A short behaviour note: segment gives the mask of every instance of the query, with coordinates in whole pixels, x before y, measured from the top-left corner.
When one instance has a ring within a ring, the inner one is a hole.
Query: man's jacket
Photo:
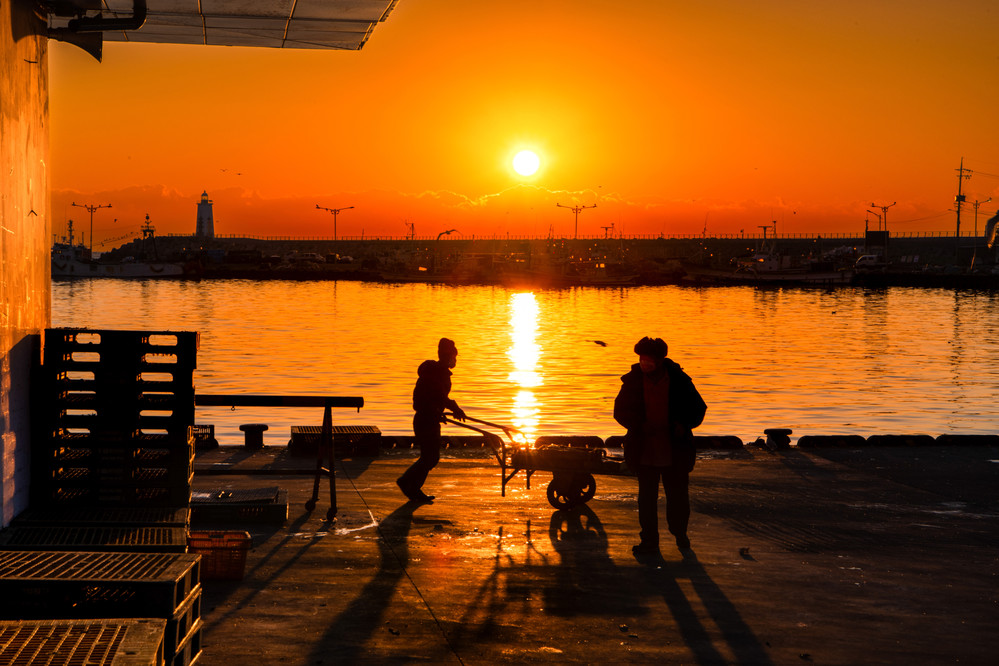
[[[706,405],[689,377],[678,364],[667,358],[663,362],[669,378],[669,396],[668,403],[672,452],[674,463],[689,472],[694,466],[696,452],[692,430],[702,423],[706,412]],[[627,429],[624,448],[626,464],[633,473],[637,470],[642,457],[643,431],[646,419],[644,393],[644,373],[636,363],[627,374],[621,377],[622,385],[614,405],[614,419]]]

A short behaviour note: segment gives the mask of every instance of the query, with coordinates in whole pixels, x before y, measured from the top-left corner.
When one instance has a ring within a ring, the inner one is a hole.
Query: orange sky
[[[462,236],[573,234],[573,213],[554,204],[598,206],[579,215],[579,235],[650,234],[740,233],[776,219],[779,233],[862,232],[870,203],[887,204],[890,231],[953,231],[959,160],[975,174],[963,184],[969,202],[999,196],[999,8],[993,0],[918,0],[811,2],[792,0],[674,2],[665,0],[507,0],[489,3],[436,0],[402,0],[359,53],[107,43],[101,65],[76,47],[50,42],[53,229],[61,232],[70,217],[86,230],[89,216],[70,202],[113,205],[94,214],[95,242],[135,233],[147,212],[161,234],[194,232],[196,204],[205,189],[214,201],[217,234],[332,236],[332,217],[314,206],[356,207],[337,216],[338,236],[405,236],[410,222],[422,237],[455,227]],[[541,155],[542,167],[534,177],[519,177],[511,168],[513,153],[526,146]],[[980,231],[999,203],[987,203],[978,211]],[[962,229],[973,229],[971,206],[962,216]]]

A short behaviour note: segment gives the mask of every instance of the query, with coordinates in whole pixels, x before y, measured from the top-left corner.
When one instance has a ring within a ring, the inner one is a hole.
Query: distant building
[[[197,213],[197,219],[195,236],[201,238],[214,239],[214,227],[212,201],[209,199],[206,191],[204,191],[198,204]]]

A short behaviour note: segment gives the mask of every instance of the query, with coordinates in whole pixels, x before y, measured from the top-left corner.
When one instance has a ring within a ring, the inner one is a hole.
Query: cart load
[[[487,443],[493,451],[502,469],[501,495],[505,496],[506,486],[518,472],[523,470],[528,490],[532,475],[538,471],[551,472],[553,476],[547,487],[547,499],[555,509],[570,509],[588,502],[596,493],[596,483],[594,475],[625,475],[630,474],[621,455],[609,454],[607,448],[584,448],[572,446],[568,443],[541,443],[554,438],[540,438],[535,446],[528,443],[522,433],[514,428],[469,417],[459,421],[451,415],[446,415],[445,422],[474,430],[484,435]],[[487,428],[502,431],[504,438]]]

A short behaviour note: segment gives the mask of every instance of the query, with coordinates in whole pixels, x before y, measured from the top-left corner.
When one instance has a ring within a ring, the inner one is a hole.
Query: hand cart
[[[529,490],[531,478],[536,471],[549,471],[554,475],[547,488],[547,499],[555,509],[568,509],[585,504],[594,496],[596,489],[594,474],[628,475],[623,459],[608,456],[605,448],[583,448],[552,444],[535,447],[524,441],[518,441],[518,437],[523,438],[523,434],[514,428],[466,416],[461,421],[448,412],[445,416],[445,422],[473,430],[484,435],[487,443],[492,449],[502,469],[501,495],[505,496],[506,486],[518,472],[525,471],[526,486]],[[485,428],[498,429],[504,433],[505,439]]]

